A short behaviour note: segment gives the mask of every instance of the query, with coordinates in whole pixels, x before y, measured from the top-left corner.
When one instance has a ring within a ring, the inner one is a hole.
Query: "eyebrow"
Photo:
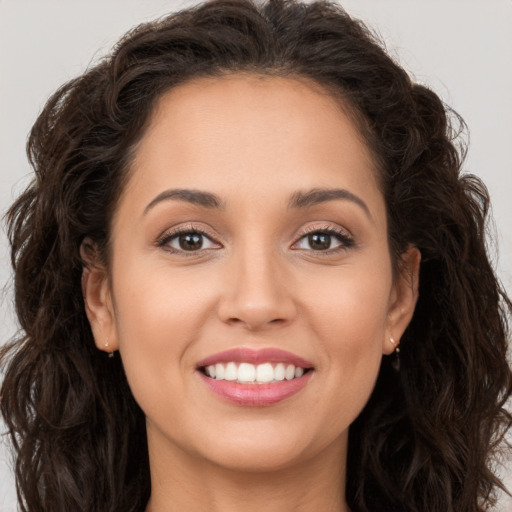
[[[288,209],[303,209],[326,202],[336,200],[347,200],[352,202],[361,207],[368,217],[371,219],[371,215],[368,207],[364,201],[359,197],[346,189],[315,188],[305,192],[300,191],[293,193],[288,203]],[[174,200],[182,201],[197,205],[211,209],[224,209],[224,204],[220,197],[212,193],[198,190],[188,189],[173,189],[164,191],[156,196],[144,209],[144,216],[151,209],[163,201]]]
[[[207,192],[197,190],[185,189],[173,189],[164,191],[155,197],[144,209],[144,215],[151,209],[161,202],[169,200],[175,200],[182,201],[202,206],[206,208],[217,209],[223,209],[223,203],[217,195]]]
[[[315,188],[306,192],[297,192],[292,195],[287,208],[294,209],[301,209],[306,208],[326,202],[334,200],[347,200],[354,203],[363,209],[367,216],[371,219],[370,211],[366,203],[360,198],[360,197],[345,189]]]

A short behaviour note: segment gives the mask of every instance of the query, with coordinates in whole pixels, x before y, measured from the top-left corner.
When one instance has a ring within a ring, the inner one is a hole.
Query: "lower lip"
[[[218,380],[208,377],[201,372],[198,372],[203,381],[210,390],[218,396],[229,402],[240,406],[257,407],[273,405],[282,401],[296,394],[305,387],[314,371],[310,370],[300,377],[288,381],[286,380],[269,384],[242,384],[231,381],[223,380]]]

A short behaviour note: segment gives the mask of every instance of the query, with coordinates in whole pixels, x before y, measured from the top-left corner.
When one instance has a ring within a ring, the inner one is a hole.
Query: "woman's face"
[[[382,354],[392,352],[391,335],[398,341],[412,314],[416,297],[415,282],[401,275],[393,278],[387,235],[385,202],[377,184],[373,162],[352,121],[339,109],[335,100],[305,80],[236,75],[219,79],[199,79],[164,94],[137,149],[130,178],[113,219],[111,274],[97,270],[85,271],[84,277],[89,317],[100,349],[108,338],[109,350],[119,349],[132,393],[146,415],[151,458],[170,461],[183,457],[238,470],[265,470],[283,468],[328,453],[344,457],[348,428],[368,400],[377,376]],[[416,250],[406,253],[407,268],[414,275],[419,261]]]

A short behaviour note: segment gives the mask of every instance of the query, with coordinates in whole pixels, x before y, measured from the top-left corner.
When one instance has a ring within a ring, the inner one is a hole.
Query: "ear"
[[[391,354],[398,345],[404,332],[411,320],[413,315],[418,297],[419,277],[419,271],[421,259],[421,252],[415,247],[410,245],[406,251],[401,255],[397,273],[390,298],[386,334],[383,344],[383,354]],[[395,344],[391,341],[391,337],[395,340]]]
[[[104,264],[100,260],[98,246],[87,237],[82,243],[80,249],[80,253],[83,263],[82,279],[81,282],[86,312],[95,341],[96,346],[100,350],[111,353],[118,349],[118,343],[113,304],[107,270]]]

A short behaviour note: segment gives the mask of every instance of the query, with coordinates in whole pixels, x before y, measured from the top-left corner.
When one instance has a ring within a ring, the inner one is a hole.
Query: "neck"
[[[157,454],[152,452],[150,443],[150,459],[152,490],[146,512],[194,512],[198,510],[213,512],[237,512],[241,510],[245,512],[314,512],[320,510],[324,512],[349,512],[345,499],[345,476],[346,442],[338,443],[334,446],[330,445],[321,453],[312,458],[288,467],[271,471],[244,471],[225,468],[196,459],[192,459],[175,448],[170,450],[170,457],[164,456],[161,451]]]

